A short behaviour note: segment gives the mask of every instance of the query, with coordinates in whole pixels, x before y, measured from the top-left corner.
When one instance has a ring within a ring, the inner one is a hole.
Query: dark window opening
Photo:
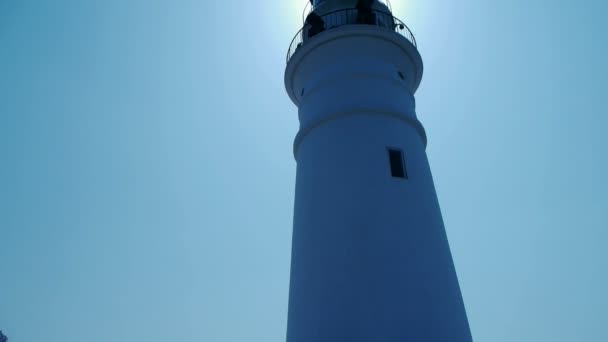
[[[403,153],[401,150],[391,148],[388,150],[389,154],[389,159],[392,177],[407,179],[408,177],[404,162]]]

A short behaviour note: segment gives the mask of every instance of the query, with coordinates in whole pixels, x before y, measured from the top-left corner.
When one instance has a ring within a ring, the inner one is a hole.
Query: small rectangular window
[[[403,153],[401,150],[389,148],[388,153],[389,151],[389,159],[392,177],[408,179],[407,173],[404,162]]]

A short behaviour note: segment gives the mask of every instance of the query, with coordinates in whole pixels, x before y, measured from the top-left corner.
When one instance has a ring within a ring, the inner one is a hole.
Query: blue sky
[[[286,49],[300,25],[304,1],[249,1],[205,2],[190,0],[75,1],[5,0],[0,2],[0,327],[12,341],[283,341],[285,333],[295,163],[291,150],[298,123],[295,109],[282,88]],[[417,96],[417,111],[429,137],[428,153],[475,341],[607,341],[608,273],[608,180],[606,81],[608,76],[605,16],[608,6],[604,1],[482,1],[392,0],[395,15],[407,23],[416,36],[425,64],[425,74]]]

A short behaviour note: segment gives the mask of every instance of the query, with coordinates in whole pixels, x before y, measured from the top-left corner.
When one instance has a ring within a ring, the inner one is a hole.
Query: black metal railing
[[[407,25],[390,13],[371,9],[371,13],[360,13],[358,9],[353,8],[351,9],[344,9],[321,15],[322,24],[311,25],[307,22],[301,30],[295,35],[289,47],[286,58],[288,62],[300,46],[304,44],[310,39],[322,32],[346,25],[371,25],[395,32],[403,36],[407,39],[417,48],[417,44],[413,34]]]
[[[302,15],[302,22],[305,23],[306,18],[313,10],[313,6],[310,0],[306,0],[306,4],[303,10]],[[378,2],[385,5],[392,14],[392,7],[390,1],[391,0],[375,0]]]
[[[303,10],[302,15],[302,22],[305,23],[306,17],[313,11],[313,7],[310,1],[308,0],[306,0],[306,4]]]

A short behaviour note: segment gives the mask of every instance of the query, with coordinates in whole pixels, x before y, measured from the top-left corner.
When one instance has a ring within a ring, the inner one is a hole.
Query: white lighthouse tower
[[[297,34],[289,49],[285,78],[286,91],[298,108],[300,127],[293,145],[297,168],[287,338],[287,342],[468,342],[472,340],[464,306],[425,150],[427,139],[424,129],[416,116],[414,95],[421,81],[423,65],[413,36],[405,24],[394,17],[387,3],[376,0],[315,0],[302,30]]]

